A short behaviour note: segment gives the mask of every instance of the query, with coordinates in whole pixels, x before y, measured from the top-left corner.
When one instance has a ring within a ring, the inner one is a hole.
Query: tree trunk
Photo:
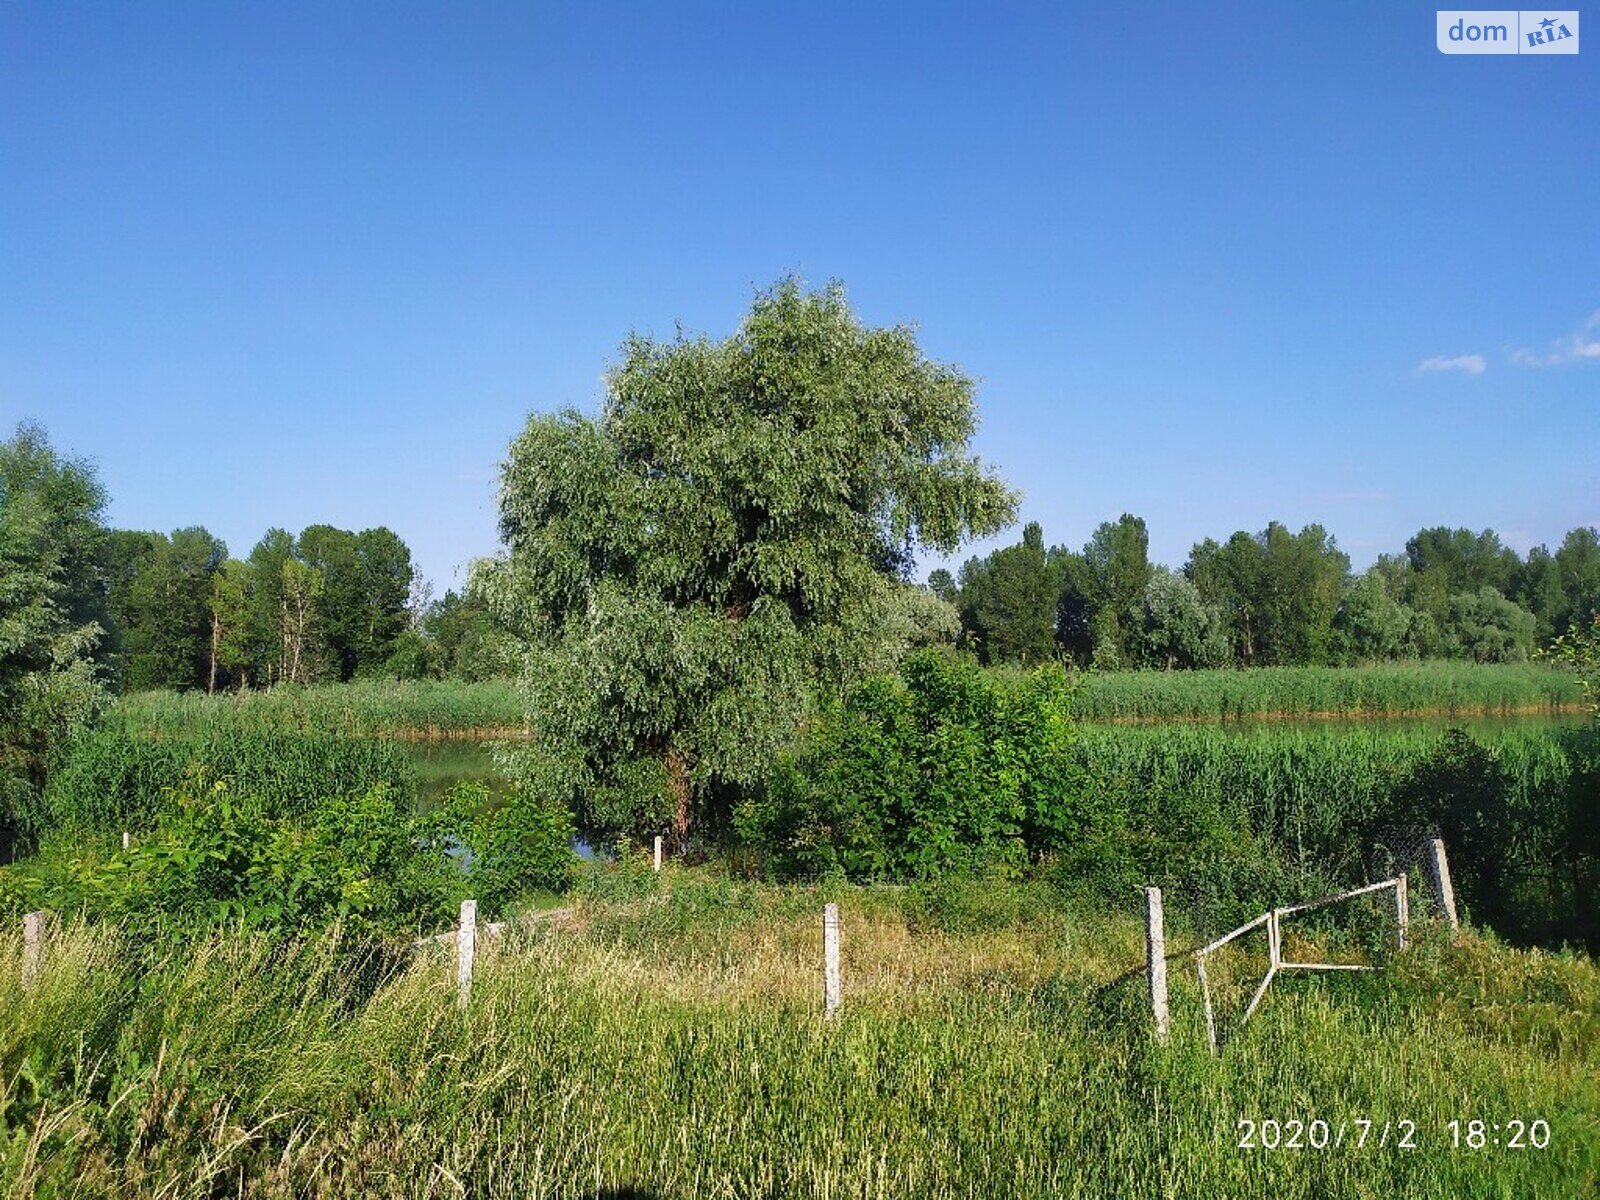
[[[220,636],[220,622],[217,615],[213,612],[208,683],[207,694],[214,694],[215,690],[217,674],[217,664]]]
[[[675,802],[674,831],[677,847],[681,850],[686,843],[690,825],[690,786],[688,762],[680,750],[673,749],[667,751],[662,761],[667,773],[668,785]]]

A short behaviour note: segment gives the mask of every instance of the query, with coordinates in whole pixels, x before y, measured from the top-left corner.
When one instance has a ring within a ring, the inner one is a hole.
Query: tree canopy
[[[907,577],[919,547],[950,554],[969,536],[992,534],[1014,518],[1015,495],[966,449],[975,429],[974,384],[959,369],[927,359],[909,327],[869,328],[853,314],[839,285],[809,292],[791,278],[762,293],[732,337],[628,338],[606,380],[606,399],[596,420],[571,411],[533,417],[512,445],[502,476],[500,529],[506,551],[479,569],[484,592],[529,641],[526,690],[541,737],[530,768],[540,787],[604,798],[639,819],[659,820],[663,802],[683,837],[695,803],[718,784],[756,781],[804,714],[816,689],[834,689],[892,663],[905,629]]]
[[[54,747],[95,708],[101,685],[91,656],[105,634],[104,585],[100,561],[105,495],[90,464],[57,454],[39,426],[24,424],[0,448],[0,832],[15,824],[31,793],[41,784]]]

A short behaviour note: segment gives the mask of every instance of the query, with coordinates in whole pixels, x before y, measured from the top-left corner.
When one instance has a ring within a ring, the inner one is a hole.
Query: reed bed
[[[1097,721],[1341,717],[1576,711],[1584,699],[1572,675],[1540,663],[1506,664],[1430,661],[1353,667],[1264,667],[1245,670],[1139,671],[1085,674],[1075,710],[1081,719]]]
[[[1084,675],[1076,710],[1081,719],[1096,721],[1489,714],[1577,711],[1583,699],[1571,676],[1542,664],[1478,664],[1455,662],[1423,662],[1348,668],[1303,667],[1161,672],[1139,671]],[[215,725],[238,729],[339,731],[360,736],[391,735],[425,739],[464,736],[527,737],[525,706],[514,681],[394,681],[349,682],[208,696],[202,693],[144,692],[121,698],[115,709],[123,720],[136,727],[169,734]]]
[[[336,732],[356,736],[396,736],[422,739],[490,735],[508,737],[525,736],[525,707],[516,685],[510,681],[358,681],[212,695],[201,693],[143,692],[121,698],[115,708],[116,717],[130,726],[166,735],[213,727],[250,731],[303,731]]]
[[[402,955],[330,936],[294,943],[217,935],[192,944],[137,948],[112,929],[66,928],[53,939],[38,983],[22,988],[15,935],[0,943],[0,1187],[10,1196],[947,1197],[1400,1195],[1444,1198],[1592,1194],[1600,1177],[1600,975],[1584,957],[1517,951],[1473,936],[1457,947],[1431,936],[1372,976],[1285,980],[1215,1059],[1207,1051],[1190,973],[1175,959],[1173,1040],[1156,1046],[1143,1009],[1140,930],[1132,914],[1033,908],[1005,928],[940,928],[908,915],[901,892],[833,890],[844,911],[845,1008],[833,1023],[819,1017],[820,892],[736,883],[678,871],[665,893],[620,903],[582,897],[570,922],[523,931],[481,957],[469,1008],[458,1012],[449,954]],[[1240,1119],[1415,1122],[1414,1150],[1378,1145],[1271,1151],[1239,1149]],[[1454,1149],[1446,1123],[1470,1118],[1548,1120],[1552,1139],[1545,1150]]]
[[[1257,912],[1287,890],[1311,895],[1385,877],[1419,862],[1426,837],[1441,835],[1460,874],[1458,893],[1477,919],[1519,944],[1600,946],[1600,862],[1594,853],[1600,820],[1592,799],[1600,785],[1600,730],[1592,726],[1507,728],[1471,737],[1435,729],[1346,723],[1308,726],[1265,725],[1241,730],[1213,725],[1085,726],[1078,731],[1077,750],[1087,792],[1122,821],[1126,834],[1107,854],[1127,864],[1121,883],[1164,882],[1181,889],[1189,902],[1223,921]]]
[[[390,740],[358,738],[314,729],[272,728],[242,730],[206,725],[157,736],[116,723],[82,735],[48,783],[40,823],[47,829],[141,829],[172,804],[175,790],[202,791],[211,781],[225,781],[232,794],[261,802],[272,814],[302,814],[327,797],[360,794],[377,785],[387,785],[410,802],[417,792],[417,769],[403,748]]]

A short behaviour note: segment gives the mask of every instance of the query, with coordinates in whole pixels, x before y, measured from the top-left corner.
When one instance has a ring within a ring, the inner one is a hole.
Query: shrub
[[[79,847],[68,857],[57,845],[31,865],[32,880],[0,886],[52,909],[146,925],[198,925],[226,921],[253,928],[298,929],[339,919],[355,930],[386,931],[447,922],[466,893],[467,878],[449,853],[459,837],[455,815],[440,811],[419,815],[389,787],[380,784],[363,793],[308,805],[300,814],[286,815],[218,779],[172,790],[168,805],[127,850],[96,856],[94,845]]]
[[[1012,872],[1026,863],[1029,851],[1046,852],[1094,839],[1103,816],[1084,807],[1072,756],[1071,693],[1064,671],[1054,665],[1023,674],[985,671],[966,658],[930,650],[907,657],[898,676],[869,679],[824,711],[805,733],[797,751],[780,765],[765,794],[743,803],[734,817],[738,836],[767,850],[771,870],[784,875],[840,875],[853,879],[896,877],[927,878],[949,870]]]
[[[512,792],[498,808],[487,809],[488,792],[480,784],[460,784],[448,800],[453,806],[468,805],[480,812],[466,838],[471,852],[470,885],[481,906],[500,911],[516,898],[532,890],[563,892],[570,886],[577,860],[573,850],[574,829],[571,814],[565,809],[543,803],[521,792]]]

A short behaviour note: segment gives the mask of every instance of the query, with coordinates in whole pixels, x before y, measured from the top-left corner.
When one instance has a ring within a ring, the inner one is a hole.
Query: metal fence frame
[[[1398,949],[1406,949],[1409,920],[1409,906],[1406,875],[1402,874],[1393,878],[1298,904],[1275,908],[1256,917],[1194,952],[1201,987],[1208,1040],[1213,1052],[1218,1044],[1213,1004],[1206,969],[1206,957],[1225,945],[1262,925],[1266,927],[1269,964],[1267,972],[1255,990],[1240,1022],[1241,1027],[1258,1008],[1277,972],[1284,970],[1335,971],[1341,970],[1356,971],[1377,969],[1369,964],[1307,963],[1285,961],[1282,956],[1281,924],[1284,917],[1390,888],[1394,888]]]

